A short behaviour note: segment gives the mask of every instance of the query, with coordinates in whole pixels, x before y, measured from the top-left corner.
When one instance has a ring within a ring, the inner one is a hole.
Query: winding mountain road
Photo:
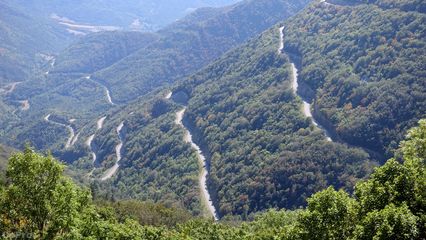
[[[0,88],[0,93],[10,94],[15,90],[17,85],[23,83],[21,82],[14,82],[12,83],[11,83],[5,86],[4,88]]]
[[[115,146],[116,156],[116,162],[114,166],[107,170],[101,179],[101,181],[105,181],[109,179],[115,174],[119,167],[119,161],[120,161],[122,157],[122,153],[123,141],[122,134],[121,132],[124,126],[124,122],[121,122],[117,128],[116,130],[119,140],[119,144]]]
[[[103,84],[91,78],[90,74],[89,76],[84,77],[88,80],[91,80],[96,83],[100,85],[104,88],[106,95],[107,100],[110,105],[115,105],[115,104],[112,100],[109,88]]]
[[[64,127],[68,129],[69,133],[69,137],[66,143],[65,148],[66,149],[68,149],[75,144],[78,139],[79,135],[80,134],[75,135],[75,132],[73,128],[69,125],[68,125],[61,123],[50,120],[50,118],[51,114],[47,114],[49,115],[45,116],[44,120],[50,123]]]
[[[56,58],[53,56],[49,57],[47,60],[49,63],[50,61],[50,69],[53,69],[55,65],[56,61]],[[51,72],[47,71],[43,74],[48,75],[49,75],[49,73]]]
[[[85,143],[90,149],[91,151],[92,160],[93,164],[96,162],[97,158],[97,156],[94,149],[92,145],[92,143],[96,135],[96,132],[102,129],[104,121],[105,121],[106,117],[107,116],[100,118],[97,122],[97,127],[96,131],[93,135],[89,136]]]
[[[201,193],[202,200],[210,213],[216,221],[220,219],[219,218],[216,209],[213,204],[211,197],[208,190],[207,182],[207,178],[208,172],[206,158],[203,154],[200,148],[197,144],[193,142],[192,135],[188,128],[185,127],[182,121],[186,108],[185,108],[177,112],[176,113],[175,125],[176,124],[185,130],[184,139],[183,139],[185,143],[189,143],[196,153],[200,164],[202,165],[202,169],[200,173],[199,181]]]
[[[93,165],[96,161],[97,157],[92,145],[92,143],[95,137],[95,134],[91,134],[93,135],[89,136],[85,143],[87,147],[89,147],[91,151],[92,161]]]
[[[318,128],[322,130],[327,140],[331,142],[332,140],[331,136],[327,130],[316,121],[312,114],[311,109],[311,104],[302,96],[298,94],[298,90],[299,86],[298,81],[298,71],[294,63],[291,63],[292,73],[292,85],[293,93],[301,98],[303,102],[303,107],[302,111],[305,116],[305,117],[310,118],[313,125]],[[280,27],[282,28],[279,28],[280,36],[280,42],[278,51],[281,55],[284,48],[284,36],[283,31],[284,27]]]

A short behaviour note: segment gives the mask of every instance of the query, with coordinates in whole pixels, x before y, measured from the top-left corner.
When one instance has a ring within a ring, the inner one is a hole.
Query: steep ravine
[[[216,221],[219,220],[219,217],[209,192],[207,182],[208,170],[206,158],[200,148],[193,140],[192,135],[189,129],[184,125],[183,120],[184,115],[186,110],[186,107],[176,112],[175,124],[179,126],[184,129],[185,133],[183,139],[185,143],[189,143],[196,153],[199,163],[202,167],[199,177],[199,183],[201,191],[201,199],[203,204],[208,210],[211,216],[213,216]],[[165,99],[170,99],[172,95],[171,92],[166,95]]]

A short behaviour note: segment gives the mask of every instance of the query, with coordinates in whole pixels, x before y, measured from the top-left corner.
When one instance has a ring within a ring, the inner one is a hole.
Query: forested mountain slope
[[[185,108],[184,123],[206,156],[209,170],[208,189],[220,216],[250,218],[250,214],[270,208],[297,208],[305,205],[308,196],[331,185],[351,191],[358,180],[366,177],[379,162],[373,152],[383,156],[391,155],[408,128],[425,115],[425,30],[423,5],[415,1],[341,1],[335,0],[314,2],[297,15],[273,27],[236,48],[229,50],[301,9],[307,1],[248,1],[222,9],[203,9],[153,35],[129,34],[142,40],[144,46],[133,45],[125,36],[112,37],[99,35],[90,36],[65,51],[63,65],[51,66],[52,71],[34,79],[41,80],[35,91],[29,83],[6,95],[7,102],[19,101],[21,96],[30,97],[30,111],[12,109],[0,105],[9,114],[0,116],[7,123],[1,132],[1,140],[21,146],[29,138],[38,150],[52,149],[54,154],[80,171],[100,196],[122,199],[135,198],[188,209],[195,215],[203,214],[205,209],[200,200],[200,165],[193,147],[185,141],[185,132],[177,119],[177,113]],[[305,101],[313,101],[314,118],[334,134],[331,142],[302,109]],[[83,65],[79,65],[80,54],[96,45],[101,41],[101,53]],[[301,75],[297,78],[292,62],[296,64]],[[284,40],[284,52],[280,51],[281,33]],[[294,91],[294,79],[299,80],[300,87]],[[114,61],[97,61],[98,57]],[[119,42],[125,45],[110,48]],[[72,58],[68,65],[66,55]],[[169,99],[169,90],[174,92]]]
[[[208,64],[227,50],[262,31],[278,21],[294,14],[303,7],[306,2],[276,0],[272,1],[246,1],[230,7],[215,9],[202,9],[152,36],[150,34],[141,36],[136,33],[106,33],[85,37],[57,56],[59,62],[51,65],[45,74],[35,76],[32,82],[21,85],[6,98],[10,105],[14,104],[18,107],[3,115],[9,116],[2,134],[2,139],[10,144],[22,147],[24,141],[29,139],[37,149],[52,149],[56,156],[71,162],[82,155],[81,148],[84,144],[85,138],[78,138],[70,148],[65,148],[68,137],[67,129],[60,125],[47,122],[43,119],[49,114],[60,118],[65,121],[76,119],[72,124],[76,134],[86,137],[85,133],[91,131],[93,122],[105,115],[106,111],[114,112],[121,108],[120,104],[137,97],[165,84],[169,84],[180,76],[185,76]],[[27,111],[22,111],[16,103],[23,100],[28,100],[31,106]],[[84,58],[95,45],[103,49],[90,57]],[[130,49],[139,50],[120,60]],[[102,67],[112,64],[113,60],[119,60],[112,65],[97,72],[92,72]],[[104,62],[98,62],[93,66],[94,59],[108,59]],[[139,43],[132,45],[138,37],[142,37]],[[88,62],[89,66],[78,64]],[[130,36],[130,40],[124,36]]]
[[[358,149],[350,148],[344,144],[329,142],[323,135],[321,131],[312,125],[310,119],[301,114],[302,101],[293,94],[290,60],[277,51],[279,47],[279,28],[275,27],[249,43],[227,54],[220,60],[177,86],[175,91],[183,91],[190,96],[186,118],[188,125],[192,126],[196,138],[210,157],[210,185],[221,215],[232,214],[246,216],[250,213],[273,207],[292,208],[304,205],[306,196],[328,185],[333,185],[339,188],[351,189],[356,180],[365,176],[369,171],[372,158],[368,154]]]
[[[196,75],[176,86],[172,98],[177,99],[180,94],[190,96],[186,120],[193,128],[196,138],[210,157],[211,165],[210,186],[221,215],[240,214],[244,216],[271,207],[285,207],[289,208],[303,205],[306,196],[330,184],[351,189],[356,180],[365,176],[371,169],[371,161],[367,153],[341,144],[328,142],[319,130],[315,129],[300,111],[301,101],[292,94],[290,65],[288,59],[277,51],[280,42],[278,26],[240,47],[228,53]],[[166,92],[153,94],[154,99],[133,104],[110,119],[105,127],[111,131],[120,121],[125,120],[126,132],[123,157],[117,175],[113,179],[113,188],[109,191],[119,198],[136,197],[166,202],[171,198],[180,199],[179,203],[196,213],[200,212],[199,205],[195,205],[198,191],[196,187],[198,169],[196,156],[188,144],[183,142],[183,130],[174,122],[176,113],[180,108],[172,100],[164,99]],[[102,152],[107,149],[108,138],[100,135],[95,142],[100,146],[104,146]],[[109,153],[113,155],[113,145],[109,145]],[[107,165],[110,158],[104,158]],[[109,188],[107,183],[100,186]]]
[[[337,4],[318,3],[310,7],[286,24],[284,30],[286,51],[301,57],[301,69],[300,78],[313,92],[312,96],[315,103],[315,113],[322,122],[337,133],[344,141],[371,149],[390,156],[407,129],[425,116],[426,110],[426,31],[426,15],[424,14],[425,4],[417,1],[368,1],[371,3],[352,6],[341,6]]]
[[[47,64],[50,59],[48,55],[58,51],[69,43],[68,35],[50,22],[45,19],[30,15],[22,10],[12,2],[2,0],[0,3],[0,87],[7,83],[14,82],[20,82],[28,80],[36,67]]]
[[[60,54],[56,60],[55,67],[51,73],[91,73],[109,66],[123,58],[133,53],[139,49],[145,47],[158,39],[158,35],[153,33],[129,32],[115,31],[113,32],[102,32],[89,35],[80,39],[75,43],[68,47],[62,52]]]
[[[400,136],[424,114],[424,103],[425,82],[422,64],[425,52],[423,29],[424,15],[415,11],[407,11],[396,8],[382,8],[375,4],[315,2],[298,15],[281,24],[284,28],[284,55],[278,53],[279,43],[279,26],[274,27],[240,47],[229,52],[196,74],[174,86],[172,99],[177,100],[186,95],[188,107],[184,119],[187,125],[191,127],[196,141],[208,156],[210,164],[209,187],[221,215],[234,214],[243,216],[272,207],[291,208],[304,205],[306,197],[328,185],[351,190],[357,180],[367,176],[378,159],[353,144],[384,154],[384,142],[363,138],[368,144],[362,144],[345,135],[337,127],[337,142],[329,142],[318,128],[301,112],[302,100],[293,93],[291,62],[295,62],[300,70],[301,94],[314,100],[315,118],[332,131],[334,127],[327,122],[342,119],[360,118],[358,122],[353,122],[352,135],[357,139],[359,134],[381,135],[374,130],[381,128],[389,136]],[[125,115],[133,112],[135,118],[129,117],[125,124],[130,127],[126,134],[125,153],[116,177],[113,178],[113,191],[121,199],[129,196],[146,197],[158,196],[157,200],[166,202],[169,186],[160,194],[138,186],[165,186],[164,181],[170,177],[181,186],[194,185],[196,156],[184,156],[192,151],[175,134],[184,135],[174,122],[176,110],[182,109],[170,100],[160,99],[167,95],[165,90],[150,100],[135,102],[132,107],[121,112],[122,116],[112,121],[117,125]],[[399,123],[386,127],[367,118],[377,116]],[[369,107],[349,112],[361,102],[366,106],[380,98],[384,98]],[[172,192],[178,196],[183,193],[186,197],[194,188],[183,188]],[[371,58],[370,53],[375,59],[356,68],[353,64],[363,62],[358,58]],[[178,174],[186,171],[193,176],[190,181]],[[400,142],[396,137],[389,149],[393,149]],[[402,37],[400,46],[388,47],[399,42],[398,37]],[[365,99],[357,99],[355,94],[363,94]],[[189,201],[183,200],[183,206],[190,207]],[[337,111],[326,106],[341,106]],[[404,36],[410,36],[410,41],[402,41]],[[177,154],[182,147],[187,148],[182,154]],[[107,142],[106,138],[100,137],[100,142]],[[398,64],[405,67],[394,70]],[[346,111],[352,115],[340,115]],[[328,115],[319,114],[329,111]]]
[[[122,110],[115,109],[109,112],[103,129],[97,133],[93,143],[97,148],[97,168],[92,175],[99,178],[107,169],[113,166],[116,160],[115,155],[115,147],[118,143],[116,136],[112,134],[120,123],[124,120],[124,142],[122,158],[119,169],[114,177],[114,189],[108,191],[118,198],[135,197],[141,199],[153,199],[157,201],[190,209],[196,214],[201,213],[199,198],[198,177],[199,168],[196,157],[189,146],[182,142],[183,130],[174,123],[175,113],[180,107],[171,101],[164,99],[166,92],[160,92],[156,91],[138,101],[130,102],[127,107]],[[190,25],[192,20],[201,18],[205,13],[197,12],[175,25]],[[81,168],[85,168],[91,171],[94,165],[87,156],[75,164]],[[248,2],[247,6],[237,5],[242,9],[249,8],[248,6],[258,6],[259,2]],[[212,16],[221,15],[206,8],[206,12]],[[110,183],[101,184],[108,188]],[[241,37],[240,41],[249,35]],[[87,132],[82,136],[89,136]],[[256,21],[262,22],[260,18]]]

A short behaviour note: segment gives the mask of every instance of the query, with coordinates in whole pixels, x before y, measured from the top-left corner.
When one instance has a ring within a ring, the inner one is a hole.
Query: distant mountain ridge
[[[11,0],[29,12],[33,12],[42,17],[49,17],[53,15],[71,21],[76,24],[91,26],[108,26],[123,30],[153,31],[163,27],[186,15],[192,9],[209,6],[213,7],[217,7],[235,3],[237,0],[183,0],[145,0],[141,1],[137,0],[128,0],[124,2],[119,0],[93,0],[89,1],[75,0],[71,0],[51,1],[47,2],[42,0]],[[57,23],[62,22],[55,19]]]
[[[125,58],[110,67],[97,72],[94,76],[107,82],[120,101],[126,102],[146,93],[159,86],[172,83],[176,80],[201,68],[228,50],[271,26],[279,19],[285,18],[302,8],[308,1],[291,2],[280,0],[246,1],[220,9],[203,9],[201,13],[194,13],[185,18],[158,32],[164,36],[158,41]],[[207,18],[197,16],[207,15]],[[123,89],[123,85],[128,86]]]

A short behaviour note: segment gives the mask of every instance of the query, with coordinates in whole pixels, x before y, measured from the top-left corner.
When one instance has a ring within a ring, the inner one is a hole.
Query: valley
[[[12,235],[28,229],[36,238],[93,239],[204,239],[208,236],[215,239],[341,239],[348,240],[375,239],[379,235],[386,239],[424,239],[425,225],[424,182],[424,140],[426,128],[426,24],[426,5],[417,0],[250,0],[192,1],[147,2],[106,0],[47,2],[39,0],[0,1],[0,97],[0,231]],[[38,209],[32,215],[22,209]],[[160,20],[153,16],[166,16]]]
[[[116,31],[121,30],[121,28],[116,26],[96,26],[84,24],[80,24],[72,20],[62,17],[59,16],[53,13],[50,17],[54,20],[58,22],[59,25],[61,25],[65,26],[67,31],[72,34],[77,35],[84,35],[95,32],[108,31]]]

